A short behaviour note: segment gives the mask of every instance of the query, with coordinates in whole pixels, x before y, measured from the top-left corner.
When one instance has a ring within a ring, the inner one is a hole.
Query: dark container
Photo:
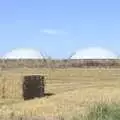
[[[30,76],[24,76],[23,83],[23,96],[24,100],[32,99],[38,97],[38,98],[43,97],[45,93],[43,92],[45,91],[44,86],[45,86],[44,81],[44,76],[36,75],[32,75]]]

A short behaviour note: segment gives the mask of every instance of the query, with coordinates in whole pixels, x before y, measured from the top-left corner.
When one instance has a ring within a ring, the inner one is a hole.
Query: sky
[[[79,49],[90,47],[102,47],[110,50],[115,52],[119,54],[120,52],[120,1],[118,0],[1,0],[0,3],[0,41],[1,39],[0,46],[0,56],[16,48],[32,48],[40,51],[46,54],[55,58],[61,58],[68,57],[72,53]]]

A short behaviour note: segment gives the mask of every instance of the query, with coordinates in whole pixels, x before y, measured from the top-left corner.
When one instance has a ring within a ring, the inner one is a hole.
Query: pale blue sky
[[[96,46],[105,48],[120,53],[120,0],[1,0],[0,3],[0,41],[1,39],[0,46],[0,53],[1,55],[5,53],[10,51],[15,48],[34,48],[47,53],[49,55],[56,58],[60,58],[69,56],[73,52],[79,49]]]

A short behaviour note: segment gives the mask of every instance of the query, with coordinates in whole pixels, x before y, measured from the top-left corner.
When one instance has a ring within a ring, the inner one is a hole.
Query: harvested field
[[[6,100],[1,99],[2,103],[0,106],[0,114],[4,116],[8,115],[9,117],[12,112],[15,116],[21,115],[32,116],[55,116],[60,115],[69,116],[73,113],[79,112],[84,113],[85,113],[87,107],[92,104],[96,102],[104,101],[107,102],[119,102],[120,98],[120,69],[102,69],[104,68],[98,69],[97,68],[91,69],[93,68],[85,69],[79,68],[59,69],[55,69],[54,71],[47,69],[43,68],[45,69],[14,69],[3,71],[1,73],[1,82],[4,78],[6,82],[5,93],[4,93]],[[36,99],[28,101],[23,101],[21,93],[21,80],[22,76],[26,75],[30,75],[28,74],[37,74],[44,75],[46,79],[45,92],[51,94],[56,94],[52,96],[47,96],[43,98],[39,99],[36,98]],[[11,100],[12,102],[9,101]]]

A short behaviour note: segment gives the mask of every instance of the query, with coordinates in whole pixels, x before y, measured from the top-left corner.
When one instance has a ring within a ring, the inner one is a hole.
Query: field
[[[55,116],[60,115],[64,116],[68,119],[72,114],[76,114],[79,113],[84,114],[86,113],[89,106],[98,102],[105,102],[109,103],[114,102],[118,102],[119,104],[120,96],[120,69],[115,69],[111,68],[107,69],[101,68],[91,68],[87,69],[83,68],[74,68],[58,69],[58,68],[51,70],[53,69],[48,69],[44,68],[40,69],[38,68],[34,69],[22,68],[14,68],[16,69],[3,70],[0,75],[1,81],[5,80],[6,87],[5,88],[5,99],[0,98],[0,115],[5,116],[11,116],[9,115],[13,114],[16,116],[20,115],[31,116]],[[23,101],[20,96],[21,96],[20,83],[22,76],[27,75],[30,74],[40,74],[45,76],[45,89],[46,93],[49,93],[54,95],[43,97],[45,98],[38,99],[38,98],[31,100],[27,101]]]

